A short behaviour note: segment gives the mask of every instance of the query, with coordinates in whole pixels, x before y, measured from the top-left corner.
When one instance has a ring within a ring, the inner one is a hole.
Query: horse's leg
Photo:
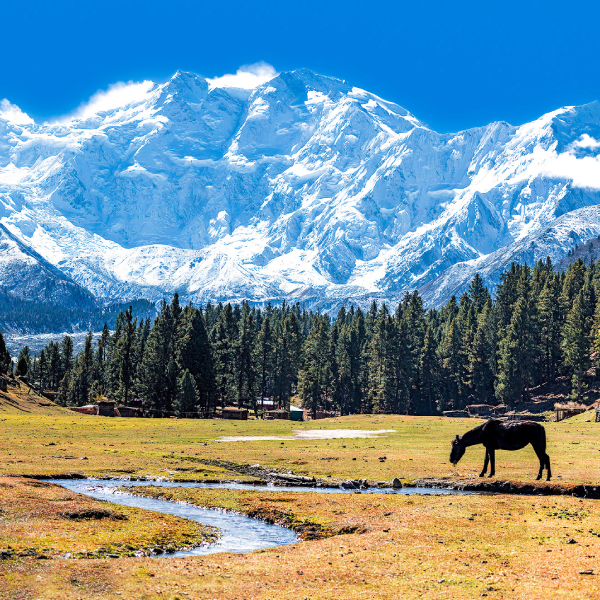
[[[492,448],[488,450],[488,451],[490,458],[490,473],[488,477],[492,478],[495,474],[495,450],[496,449]]]
[[[485,456],[483,469],[480,474],[479,477],[484,477],[488,467],[489,457],[489,451],[486,446],[486,451]]]
[[[548,455],[546,453],[545,455],[547,471],[547,481],[550,481],[551,477],[551,473],[550,460]]]
[[[539,471],[536,480],[540,480],[542,477],[544,467],[549,463],[549,459],[544,451],[538,444],[532,444],[538,458],[540,465]],[[546,459],[548,458],[548,462]]]

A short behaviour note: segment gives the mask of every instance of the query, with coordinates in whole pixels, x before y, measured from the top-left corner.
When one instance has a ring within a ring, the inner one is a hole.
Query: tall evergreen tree
[[[174,409],[177,416],[184,417],[191,413],[196,413],[198,401],[198,392],[194,378],[188,369],[185,369],[182,376],[177,383],[177,394],[174,403]]]
[[[573,380],[573,386],[579,400],[581,399],[583,389],[584,375],[590,365],[590,336],[591,326],[589,319],[586,315],[586,301],[584,289],[581,289],[574,300],[573,305],[567,316],[564,329],[563,338],[563,348],[566,365],[571,369]]]
[[[326,317],[318,316],[315,320],[306,340],[304,362],[299,377],[299,391],[304,407],[311,409],[314,419],[319,408],[327,408],[327,390],[330,376],[328,360],[330,353],[330,345],[328,321]]]
[[[421,396],[421,400],[420,411],[431,415],[435,414],[435,401],[438,391],[438,373],[436,351],[436,346],[432,327],[428,326],[426,332],[419,362],[419,388]]]
[[[4,339],[0,332],[0,373],[7,373],[10,369],[12,362],[11,356],[9,351],[7,350]]]
[[[273,356],[273,339],[271,324],[271,315],[267,313],[262,322],[257,338],[255,350],[256,355],[255,362],[257,366],[261,400],[271,395],[273,391],[272,378],[272,374],[274,369]]]

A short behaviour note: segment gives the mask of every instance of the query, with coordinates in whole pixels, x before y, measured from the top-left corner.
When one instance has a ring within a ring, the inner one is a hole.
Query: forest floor
[[[55,504],[46,494],[71,494],[46,482],[42,487],[30,486],[22,493],[0,485],[0,536],[3,548],[23,548],[0,559],[0,598],[135,598],[272,598],[480,598],[592,598],[597,596],[597,574],[600,555],[600,520],[597,500],[560,496],[475,495],[463,496],[320,495],[313,493],[183,489],[160,489],[160,496],[229,509],[288,524],[314,522],[323,533],[293,545],[243,555],[223,554],[192,558],[56,558],[65,551],[74,556],[83,549],[82,531],[138,539],[125,528],[135,525],[152,537],[148,518],[103,519],[65,524],[47,511]],[[483,463],[483,448],[470,448],[456,469],[448,461],[451,439],[482,422],[475,419],[366,415],[305,422],[104,418],[82,415],[29,398],[29,410],[9,391],[10,400],[0,405],[0,469],[1,483],[21,482],[16,475],[51,477],[72,474],[100,478],[155,477],[186,481],[256,480],[249,465],[314,477],[337,483],[351,478],[390,482],[396,476],[406,485],[416,480],[475,481]],[[545,423],[554,481],[563,486],[600,483],[600,426],[591,411],[560,423]],[[531,448],[519,452],[497,452],[496,479],[531,484],[539,467]],[[25,534],[35,541],[49,560],[17,555],[27,552]],[[337,437],[340,430],[382,431],[368,438]],[[127,510],[104,503],[111,512]],[[240,436],[244,441],[219,441]],[[23,504],[20,516],[13,511]]]

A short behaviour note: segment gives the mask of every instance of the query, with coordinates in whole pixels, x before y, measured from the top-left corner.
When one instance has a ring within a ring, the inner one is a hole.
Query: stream
[[[212,483],[159,481],[85,480],[62,479],[51,481],[74,492],[116,504],[140,508],[185,518],[218,528],[221,532],[221,537],[216,543],[161,556],[180,557],[205,555],[223,552],[244,553],[260,549],[295,543],[299,539],[292,530],[231,512],[213,509],[205,509],[185,504],[130,495],[116,488],[124,487],[147,486],[222,489],[233,489],[259,491],[271,491],[329,493],[356,493],[356,491],[335,488],[287,487],[233,483]],[[360,493],[399,494],[470,494],[475,493],[448,489],[420,488],[412,488],[390,489],[371,488],[360,490]]]

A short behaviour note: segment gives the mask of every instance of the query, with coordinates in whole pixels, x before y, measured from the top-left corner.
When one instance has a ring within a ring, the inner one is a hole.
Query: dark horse
[[[540,463],[540,469],[536,480],[542,479],[543,468],[547,468],[547,481],[551,478],[550,458],[546,453],[546,436],[544,427],[540,423],[529,421],[503,422],[497,419],[490,419],[485,423],[467,432],[462,436],[457,436],[452,442],[450,461],[455,466],[464,454],[466,447],[478,444],[483,444],[486,450],[485,459],[483,469],[479,476],[483,477],[486,473],[489,461],[491,465],[489,477],[495,476],[495,450],[519,450],[531,443]]]

